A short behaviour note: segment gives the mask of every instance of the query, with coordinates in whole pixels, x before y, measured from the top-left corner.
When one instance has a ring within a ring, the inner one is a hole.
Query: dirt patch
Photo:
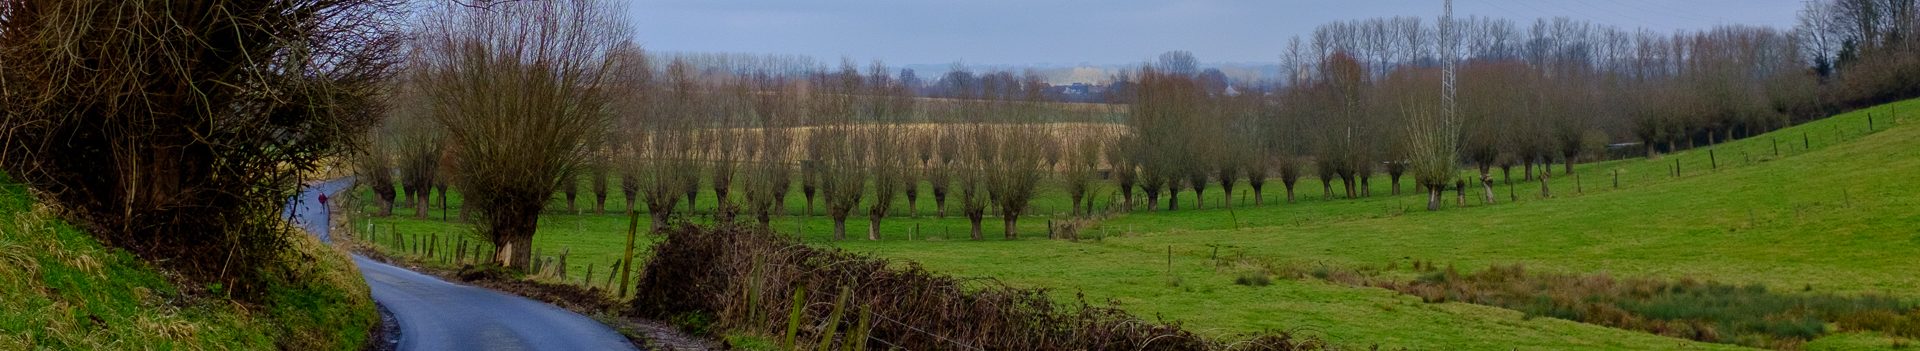
[[[366,343],[362,348],[363,351],[396,351],[401,334],[396,318],[384,305],[376,304],[380,317],[378,324],[371,328]]]

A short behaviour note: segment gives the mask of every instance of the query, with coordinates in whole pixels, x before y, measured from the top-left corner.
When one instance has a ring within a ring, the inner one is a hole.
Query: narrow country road
[[[398,322],[400,333],[397,350],[634,350],[624,337],[602,324],[589,318],[545,303],[481,288],[456,284],[354,255],[354,260],[370,286],[375,301],[390,310]],[[326,241],[330,240],[327,214],[318,203],[318,196],[324,193],[330,196],[351,187],[352,178],[342,178],[311,185],[290,203],[287,213],[295,222]]]

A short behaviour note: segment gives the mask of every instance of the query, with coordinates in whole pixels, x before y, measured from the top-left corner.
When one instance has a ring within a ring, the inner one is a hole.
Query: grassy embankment
[[[823,217],[778,219],[775,226],[813,242],[914,261],[941,272],[998,278],[1020,286],[1057,288],[1066,296],[1077,290],[1096,300],[1113,299],[1137,314],[1178,320],[1204,332],[1223,334],[1284,328],[1323,335],[1336,342],[1430,349],[1555,349],[1734,348],[1547,318],[1533,318],[1512,310],[1460,303],[1429,304],[1391,291],[1312,280],[1281,280],[1260,288],[1233,284],[1245,264],[1221,266],[1214,256],[1280,266],[1401,267],[1383,274],[1412,278],[1411,260],[1477,270],[1496,264],[1521,263],[1534,271],[1658,278],[1690,277],[1739,284],[1760,284],[1778,291],[1888,294],[1903,298],[1920,298],[1920,261],[1920,216],[1911,212],[1920,183],[1911,180],[1920,163],[1920,129],[1910,125],[1919,100],[1853,112],[1752,138],[1657,157],[1581,164],[1575,177],[1556,172],[1549,183],[1555,197],[1540,199],[1538,182],[1496,187],[1498,204],[1484,206],[1470,187],[1466,207],[1426,213],[1422,196],[1390,196],[1384,175],[1376,178],[1373,198],[1319,199],[1318,181],[1302,180],[1299,203],[1283,205],[1277,181],[1268,185],[1266,206],[1221,207],[1218,188],[1208,190],[1208,209],[1133,213],[1108,218],[1082,235],[1107,237],[1079,243],[1043,240],[1045,216],[1022,219],[1023,241],[1000,241],[997,218],[988,218],[986,242],[965,241],[967,222],[956,217],[933,219],[931,202],[923,189],[921,218],[891,218],[883,222],[886,241],[827,242],[830,223]],[[625,217],[558,214],[546,216],[536,243],[549,253],[567,248],[571,265],[611,263],[624,240]],[[1808,349],[1889,347],[1889,337],[1842,331],[1804,345]],[[371,221],[404,233],[459,233],[465,225],[394,218]],[[1051,187],[1034,204],[1035,211],[1065,218],[1066,196]],[[851,219],[849,237],[864,238],[864,216]],[[1867,132],[1868,112],[1874,113],[1876,130]],[[797,212],[801,205],[796,193],[787,206]],[[1183,194],[1183,207],[1192,203],[1191,192]],[[584,268],[569,267],[576,281]],[[1241,187],[1235,198],[1252,193]],[[1900,110],[1897,124],[1888,114]],[[1682,175],[1671,175],[1677,161]]]
[[[80,230],[55,217],[48,208],[34,202],[22,186],[0,177],[0,350],[54,349],[93,350],[138,349],[142,350],[263,349],[358,350],[365,342],[369,330],[379,319],[367,287],[346,255],[306,236],[294,241],[295,257],[311,258],[291,263],[301,273],[300,282],[273,282],[263,304],[244,304],[225,299],[212,287],[179,286],[174,278],[123,250],[107,247]]]

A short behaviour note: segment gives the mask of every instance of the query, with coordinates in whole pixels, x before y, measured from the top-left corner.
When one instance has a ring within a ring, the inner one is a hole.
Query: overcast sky
[[[1190,50],[1205,62],[1275,62],[1289,37],[1309,34],[1314,27],[1330,21],[1397,16],[1437,18],[1443,9],[1441,0],[1262,1],[1027,0],[633,0],[628,5],[637,30],[637,38],[651,51],[801,54],[831,62],[843,56],[863,62],[879,58],[891,64],[930,64],[962,61],[971,64],[1104,64],[1141,62],[1167,50]],[[1526,23],[1538,18],[1563,16],[1626,28],[1645,28],[1663,31],[1706,28],[1720,24],[1746,24],[1791,28],[1800,0],[1456,0],[1456,16],[1476,15],[1507,18]]]

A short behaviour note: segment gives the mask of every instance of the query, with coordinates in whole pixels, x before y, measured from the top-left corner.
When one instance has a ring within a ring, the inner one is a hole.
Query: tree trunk
[[[1264,186],[1264,182],[1250,182],[1250,187],[1253,192],[1254,201],[1255,206],[1263,205],[1262,191]]]
[[[833,236],[835,241],[844,241],[846,228],[845,222],[846,218],[845,216],[831,216],[834,226]]]
[[[1429,195],[1429,200],[1427,208],[1430,211],[1436,211],[1440,209],[1441,200],[1444,189],[1439,187],[1430,187],[1427,188]]]
[[[1286,203],[1295,203],[1295,193],[1294,184],[1290,183],[1284,184],[1286,196]]]
[[[803,195],[805,199],[804,216],[811,217],[814,213],[813,209],[815,193],[811,188],[803,190]]]
[[[1017,229],[1017,222],[1018,218],[1017,214],[1012,216],[1003,216],[1005,231],[1004,230],[1006,240],[1015,240],[1018,238]]]
[[[1457,200],[1455,205],[1461,207],[1467,206],[1465,204],[1465,197],[1464,193],[1465,183],[1464,181],[1457,182],[1455,187]]]
[[[629,212],[635,211],[637,206],[636,202],[637,194],[631,192],[627,192],[623,194],[625,200],[624,207],[624,211]]]
[[[1483,187],[1484,193],[1483,203],[1490,204],[1494,204],[1496,195],[1492,187],[1493,181],[1489,170],[1483,167],[1481,174],[1481,183]]]
[[[1349,175],[1341,177],[1342,187],[1345,193],[1346,198],[1351,199],[1357,198],[1358,196],[1356,184],[1358,181],[1357,177]]]
[[[1574,166],[1575,160],[1578,156],[1567,156],[1564,161],[1563,174],[1570,175],[1574,173]]]
[[[730,179],[717,176],[713,184],[713,189],[716,195],[716,205],[713,216],[717,223],[725,224],[730,223],[734,217],[735,208],[732,204],[731,200],[728,196],[730,188]]]
[[[982,230],[983,214],[977,213],[971,213],[966,215],[971,223],[971,239],[975,241],[980,241],[984,239]]]
[[[670,212],[663,208],[658,210],[649,211],[652,218],[652,221],[650,227],[651,233],[660,233],[668,228],[667,227],[670,215]]]
[[[1543,172],[1539,178],[1539,182],[1541,187],[1541,198],[1550,198],[1551,196],[1549,188],[1549,179],[1551,175]]]
[[[686,212],[689,213],[695,213],[697,204],[697,192],[698,192],[697,188],[690,188],[696,190],[689,190],[685,193],[686,205],[687,203]]]
[[[1158,206],[1158,192],[1146,192],[1147,207],[1147,211],[1151,212],[1156,210]]]
[[[605,206],[607,195],[605,192],[598,192],[595,196],[595,215],[605,215]]]
[[[918,191],[906,191],[905,194],[909,205],[908,208],[910,218],[918,218],[917,197],[918,199]],[[909,184],[908,187],[913,187],[918,184]]]
[[[1391,194],[1396,196],[1401,194],[1401,184],[1399,180],[1401,176],[1400,174],[1390,174],[1391,189]]]
[[[946,197],[944,192],[936,191],[934,195],[937,211],[936,218],[944,218],[947,211],[946,202]]]
[[[1070,211],[1070,215],[1080,215],[1080,205],[1085,197],[1083,193],[1077,192],[1070,195],[1072,202],[1075,205],[1071,207],[1074,209]]]
[[[572,214],[577,213],[576,209],[577,195],[577,191],[569,189],[564,192],[567,207],[566,214]]]
[[[867,236],[869,241],[876,241],[880,240],[880,229],[881,215],[870,215],[869,218],[868,234]]]
[[[1359,191],[1361,197],[1371,197],[1370,188],[1370,183],[1371,175],[1362,175],[1358,178],[1360,179]]]
[[[430,194],[426,192],[416,192],[417,197],[414,199],[415,205],[415,217],[418,219],[429,219],[429,210],[431,206]]]
[[[489,216],[494,246],[498,249],[494,261],[506,267],[521,270],[528,269],[532,256],[532,237],[536,231],[539,212],[539,207],[523,206],[513,211],[505,211]]]
[[[1523,174],[1523,181],[1532,181],[1534,172],[1534,162],[1530,161],[1522,162]]]
[[[774,213],[785,214],[789,213],[784,197],[788,195],[785,188],[775,191],[773,198],[773,209],[767,212],[770,214]]]

